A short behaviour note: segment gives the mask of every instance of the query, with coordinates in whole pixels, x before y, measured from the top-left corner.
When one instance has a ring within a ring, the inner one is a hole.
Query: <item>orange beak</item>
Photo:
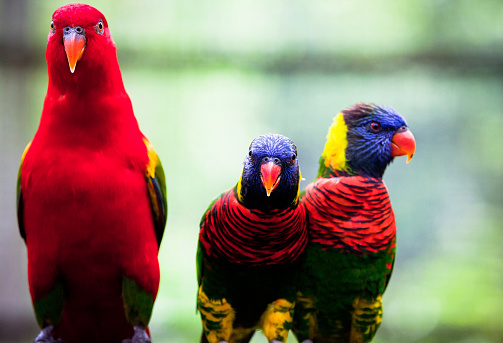
[[[261,181],[266,191],[268,198],[271,193],[278,185],[280,180],[281,166],[278,165],[271,161],[272,162],[265,163],[261,165]]]
[[[63,39],[64,43],[64,47],[67,57],[71,73],[74,73],[76,66],[77,62],[79,61],[82,56],[86,46],[86,40],[85,36],[74,31],[65,35],[64,35]]]
[[[400,131],[394,134],[391,144],[391,156],[394,157],[407,155],[407,159],[406,163],[409,163],[413,156],[415,152],[415,148],[416,146],[414,137],[410,130],[406,129],[405,131]]]

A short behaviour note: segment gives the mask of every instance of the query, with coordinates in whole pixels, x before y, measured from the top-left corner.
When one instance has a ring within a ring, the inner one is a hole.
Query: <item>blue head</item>
[[[389,107],[378,106],[373,104],[358,104],[351,108],[343,111],[334,118],[334,123],[329,131],[325,148],[320,161],[320,174],[325,176],[331,170],[336,172],[336,174],[363,175],[374,177],[382,177],[387,166],[397,156],[407,155],[409,162],[415,151],[415,143],[413,135],[409,130],[405,119],[393,109]]]
[[[250,144],[249,151],[244,162],[243,172],[236,188],[238,198],[243,204],[249,208],[265,211],[276,209],[282,209],[298,204],[300,173],[297,155],[297,149],[294,143],[286,137],[276,134],[266,134],[258,137]]]

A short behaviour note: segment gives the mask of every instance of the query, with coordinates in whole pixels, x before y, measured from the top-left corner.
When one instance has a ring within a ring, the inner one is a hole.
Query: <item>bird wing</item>
[[[165,176],[161,162],[152,145],[146,138],[142,138],[147,149],[148,157],[148,163],[145,176],[147,184],[148,193],[152,209],[154,221],[154,225],[157,243],[159,248],[161,243],[167,219],[167,198]]]
[[[202,281],[204,274],[204,250],[201,242],[199,239],[198,244],[196,256],[196,270],[197,274],[198,286],[202,285]],[[204,213],[201,219],[200,224],[200,230],[201,228],[202,230],[206,223],[207,214],[208,214],[214,205],[216,201],[222,197],[222,193],[216,197],[216,198],[212,200],[210,204]]]
[[[17,191],[17,213],[19,232],[24,241],[26,242],[26,236],[24,226],[23,214],[24,212],[23,199],[21,187],[21,173],[24,159],[31,145],[31,142],[29,142],[24,151],[22,155],[20,166],[18,171],[17,184],[16,193]]]

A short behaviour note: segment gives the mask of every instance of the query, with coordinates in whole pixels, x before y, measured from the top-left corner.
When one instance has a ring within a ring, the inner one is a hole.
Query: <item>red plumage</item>
[[[289,207],[282,210],[273,210],[267,213],[257,210],[248,209],[238,201],[235,189],[230,189],[221,195],[207,211],[201,225],[199,239],[204,248],[205,253],[209,258],[223,260],[227,262],[250,266],[278,265],[287,263],[291,263],[299,258],[307,243],[306,217],[305,210],[302,206]]]
[[[119,342],[133,335],[133,322],[126,315],[123,302],[123,277],[131,278],[137,287],[155,300],[159,284],[158,243],[155,231],[164,229],[165,216],[159,220],[152,211],[152,198],[147,189],[147,165],[154,163],[149,157],[147,143],[137,124],[130,100],[124,88],[113,42],[104,17],[99,11],[87,5],[71,4],[58,9],[53,16],[54,29],[49,33],[46,57],[48,65],[49,83],[39,127],[25,154],[20,171],[20,228],[25,235],[28,254],[28,271],[30,291],[40,325],[55,325],[54,336],[63,338],[67,342]],[[63,43],[63,27],[84,27],[86,42],[85,50],[74,72],[70,71]],[[49,296],[59,282],[63,286],[64,300],[62,318],[59,323],[37,307],[37,301]],[[101,19],[105,27],[100,35],[95,29]]]
[[[334,178],[320,178],[306,187],[306,194],[301,200],[309,214],[310,242],[319,244],[325,249],[336,249],[349,252],[354,251],[361,253],[376,253],[386,248],[393,249],[395,245],[394,241],[396,232],[396,227],[393,212],[386,187],[382,179],[360,176],[343,177]]]

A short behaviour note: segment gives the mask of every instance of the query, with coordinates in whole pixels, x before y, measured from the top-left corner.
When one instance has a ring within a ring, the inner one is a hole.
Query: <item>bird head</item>
[[[301,179],[299,166],[297,156],[297,149],[294,143],[286,137],[276,134],[265,134],[254,139],[249,148],[249,151],[244,161],[244,166],[241,177],[237,185],[236,189],[239,201],[249,208],[265,211],[276,209],[283,209],[297,204],[299,195],[299,184]]]
[[[373,177],[382,177],[387,166],[395,157],[407,155],[407,164],[415,153],[415,140],[404,118],[392,108],[369,104],[358,104],[351,108],[343,111],[336,116],[327,136],[327,141],[320,160],[319,176],[348,175],[365,175]]]
[[[72,82],[77,82],[92,78],[96,84],[95,88],[114,77],[118,71],[120,77],[116,55],[116,47],[109,30],[107,20],[101,12],[91,6],[83,4],[68,4],[57,9],[54,13],[51,21],[46,53],[50,79],[55,82],[62,79],[65,86]]]

